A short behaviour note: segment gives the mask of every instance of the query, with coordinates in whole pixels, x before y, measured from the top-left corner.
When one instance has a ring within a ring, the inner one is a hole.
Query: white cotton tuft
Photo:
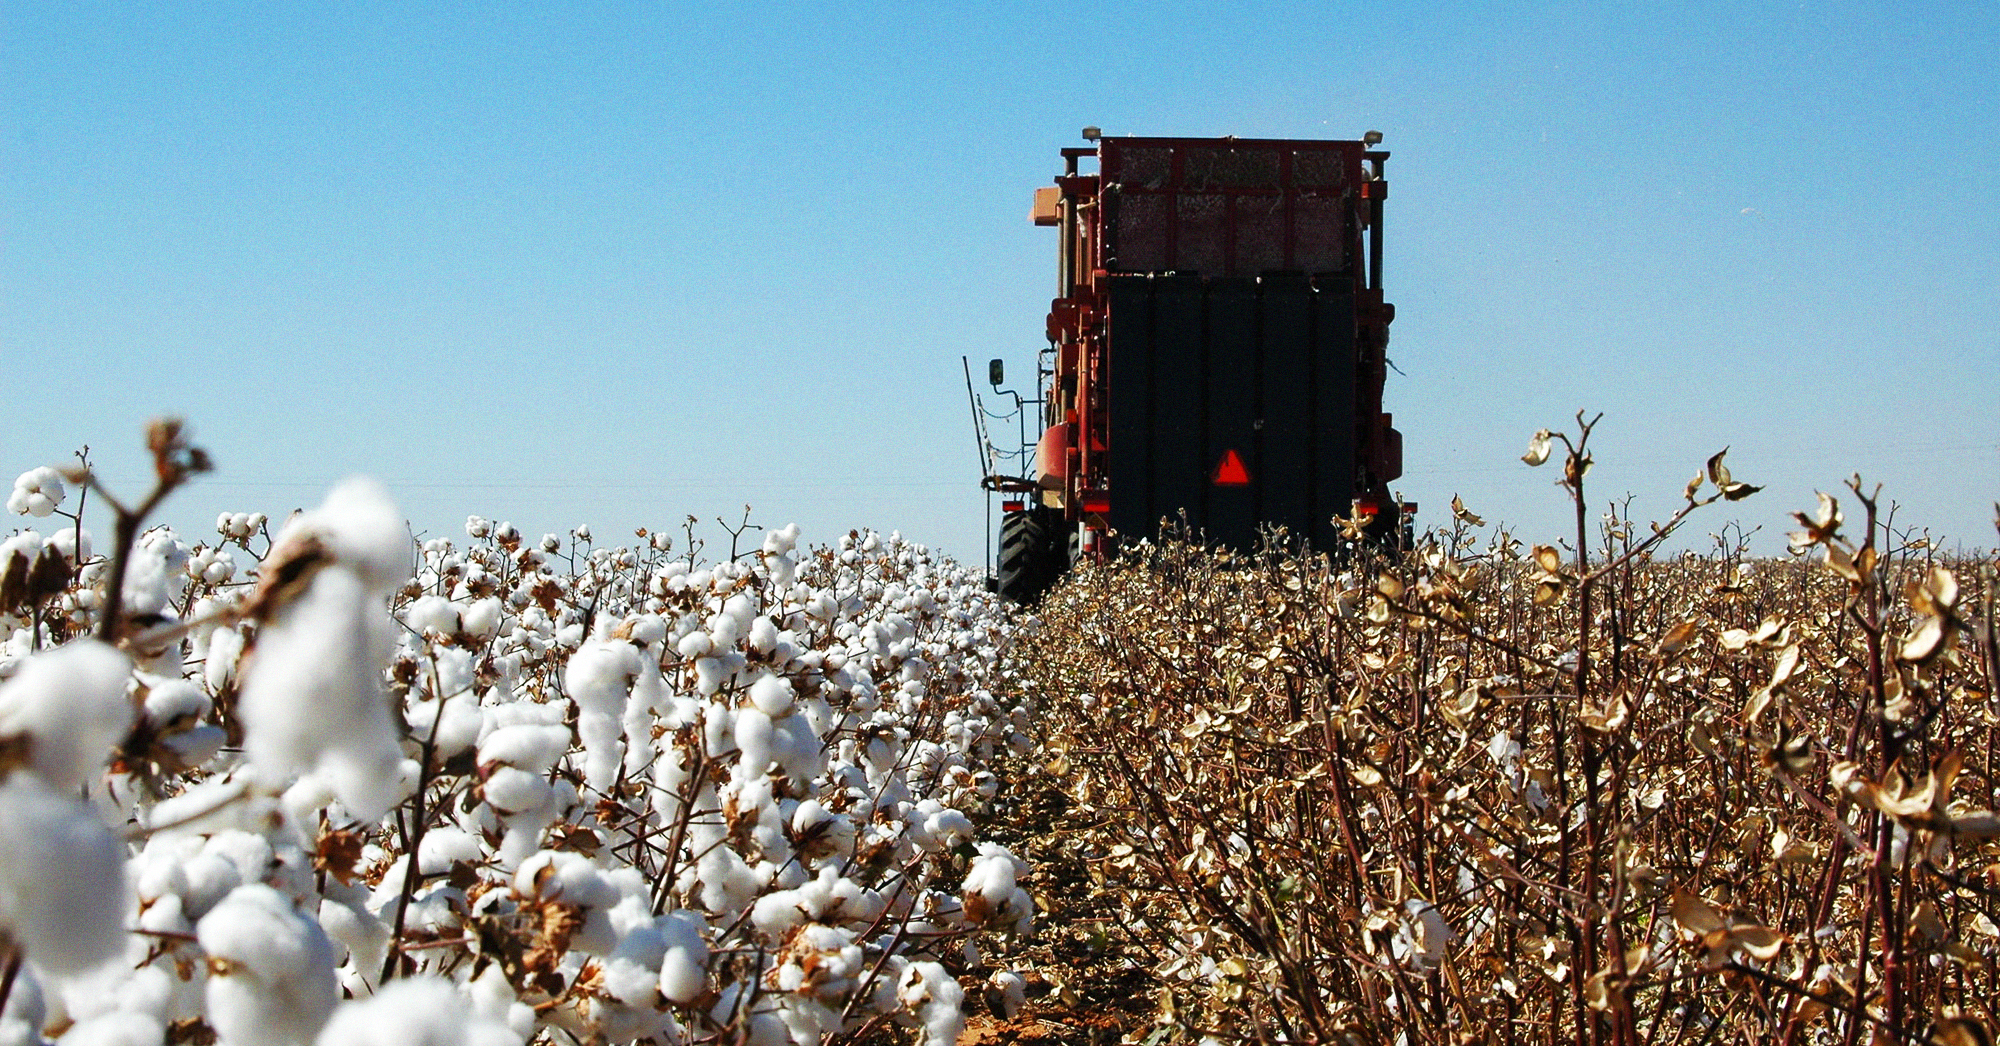
[[[681,1004],[691,1003],[706,991],[709,950],[705,936],[705,922],[698,913],[678,909],[656,923],[665,944],[660,966],[658,985],[660,993],[670,1001]]]
[[[239,708],[246,727],[244,753],[261,780],[278,788],[300,773],[319,767],[342,804],[358,819],[372,822],[402,798],[400,767],[403,756],[381,681],[390,645],[386,607],[357,574],[337,565],[320,570],[304,593],[277,612],[260,633],[247,663]]]
[[[577,730],[585,751],[584,767],[587,784],[596,791],[607,792],[613,786],[624,757],[623,719],[632,681],[643,665],[638,649],[626,641],[613,639],[586,643],[572,655],[564,673],[565,688],[575,702],[578,710]]]
[[[404,609],[402,617],[405,625],[420,635],[432,633],[449,637],[457,634],[461,627],[459,610],[444,596],[432,594],[417,599]]]
[[[0,1016],[0,1046],[38,1046],[43,1042],[40,1033],[45,1021],[47,1008],[40,983],[31,967],[24,966],[18,971],[12,991],[5,1004],[4,1014]]]
[[[167,1030],[159,1019],[150,1014],[125,1010],[112,1010],[78,1022],[63,1033],[58,1042],[58,1046],[158,1046],[164,1039]]]
[[[1009,970],[994,972],[989,979],[986,996],[989,1010],[1003,1019],[1012,1018],[1025,1006],[1026,998],[1025,992],[1026,982],[1019,973]]]
[[[54,974],[69,974],[86,970],[118,954],[126,939],[124,924],[130,892],[125,882],[125,847],[89,808],[69,795],[58,793],[34,775],[15,774],[0,784],[0,890],[0,928],[19,942],[31,962]]]
[[[238,887],[200,921],[195,930],[200,946],[209,955],[211,972],[207,985],[208,1022],[228,1046],[289,1046],[313,1040],[339,1000],[333,945],[316,920],[296,910],[291,901],[270,886],[255,883]]]
[[[952,976],[936,962],[922,961],[909,963],[898,985],[898,1000],[907,1008],[913,1011],[921,1024],[920,1046],[953,1046],[964,1029],[964,1016],[962,1010],[963,990]]]
[[[126,655],[94,639],[85,639],[30,657],[0,691],[0,735],[27,735],[29,767],[55,790],[71,793],[97,778],[115,745],[124,737],[134,719],[134,709],[125,692],[132,666]]]
[[[385,595],[401,586],[412,574],[414,544],[403,517],[384,487],[373,479],[356,476],[337,483],[320,506],[294,518],[279,534],[276,544],[309,536],[318,539],[333,555],[336,561],[361,577],[371,591]]]
[[[394,981],[371,997],[342,1004],[320,1032],[314,1046],[521,1046],[524,1038],[504,1022],[480,1013],[452,982],[435,977],[421,976]]]
[[[18,515],[30,515],[36,517],[48,517],[66,498],[66,491],[59,472],[52,467],[43,466],[29,470],[16,478],[7,502],[8,511]]]
[[[795,696],[794,686],[787,678],[773,675],[764,675],[749,687],[749,700],[757,709],[773,719],[780,717],[791,711]],[[758,621],[767,621],[760,617]]]

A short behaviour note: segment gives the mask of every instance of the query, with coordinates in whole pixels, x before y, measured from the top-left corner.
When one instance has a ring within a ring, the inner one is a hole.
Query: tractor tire
[[[1038,506],[1027,510],[1005,514],[1001,527],[998,568],[998,591],[1001,596],[1018,604],[1029,605],[1037,601],[1061,574],[1055,527],[1061,520],[1046,508]]]

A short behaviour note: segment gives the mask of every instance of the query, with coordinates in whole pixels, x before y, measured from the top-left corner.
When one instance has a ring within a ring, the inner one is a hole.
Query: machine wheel
[[[1063,571],[1056,530],[1061,518],[1045,507],[1037,506],[1026,510],[1004,514],[1001,528],[998,570],[998,592],[1005,598],[1024,605],[1038,600]]]

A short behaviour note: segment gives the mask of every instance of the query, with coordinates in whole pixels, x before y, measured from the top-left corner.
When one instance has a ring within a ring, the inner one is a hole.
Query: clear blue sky
[[[1356,4],[65,4],[9,2],[0,46],[0,480],[88,444],[110,483],[137,493],[139,425],[158,412],[184,413],[221,468],[166,513],[193,538],[223,509],[285,513],[352,471],[383,478],[421,531],[457,535],[467,513],[510,519],[532,535],[590,521],[600,538],[755,508],[754,520],[827,540],[851,525],[893,529],[977,561],[985,516],[958,357],[1002,356],[1027,373],[1054,283],[1052,235],[1027,223],[1028,201],[1087,123],[1111,133],[1343,138],[1380,128],[1392,153],[1387,285],[1397,308],[1389,402],[1407,439],[1404,491],[1436,519],[1453,493],[1541,541],[1561,533],[1561,494],[1517,460],[1533,430],[1601,409],[1595,492],[1664,515],[1704,457],[1728,443],[1738,477],[1770,488],[1700,528],[1738,518],[1769,533],[1855,469],[1887,484],[1907,520],[1985,546],[2000,482],[2000,7],[1990,3]]]

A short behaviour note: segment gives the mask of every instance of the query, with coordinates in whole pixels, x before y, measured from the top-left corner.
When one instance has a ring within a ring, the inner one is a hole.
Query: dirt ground
[[[1152,1025],[1158,981],[1135,961],[1130,939],[1119,930],[1130,914],[1093,882],[1088,870],[1092,855],[1083,841],[1079,816],[1055,778],[1025,773],[1010,778],[1010,788],[988,820],[988,834],[1035,866],[1029,886],[1038,903],[1034,933],[991,959],[1021,971],[1027,983],[1027,1004],[1011,1018],[999,1018],[985,998],[983,982],[967,983],[968,1020],[960,1046],[1110,1046]]]

